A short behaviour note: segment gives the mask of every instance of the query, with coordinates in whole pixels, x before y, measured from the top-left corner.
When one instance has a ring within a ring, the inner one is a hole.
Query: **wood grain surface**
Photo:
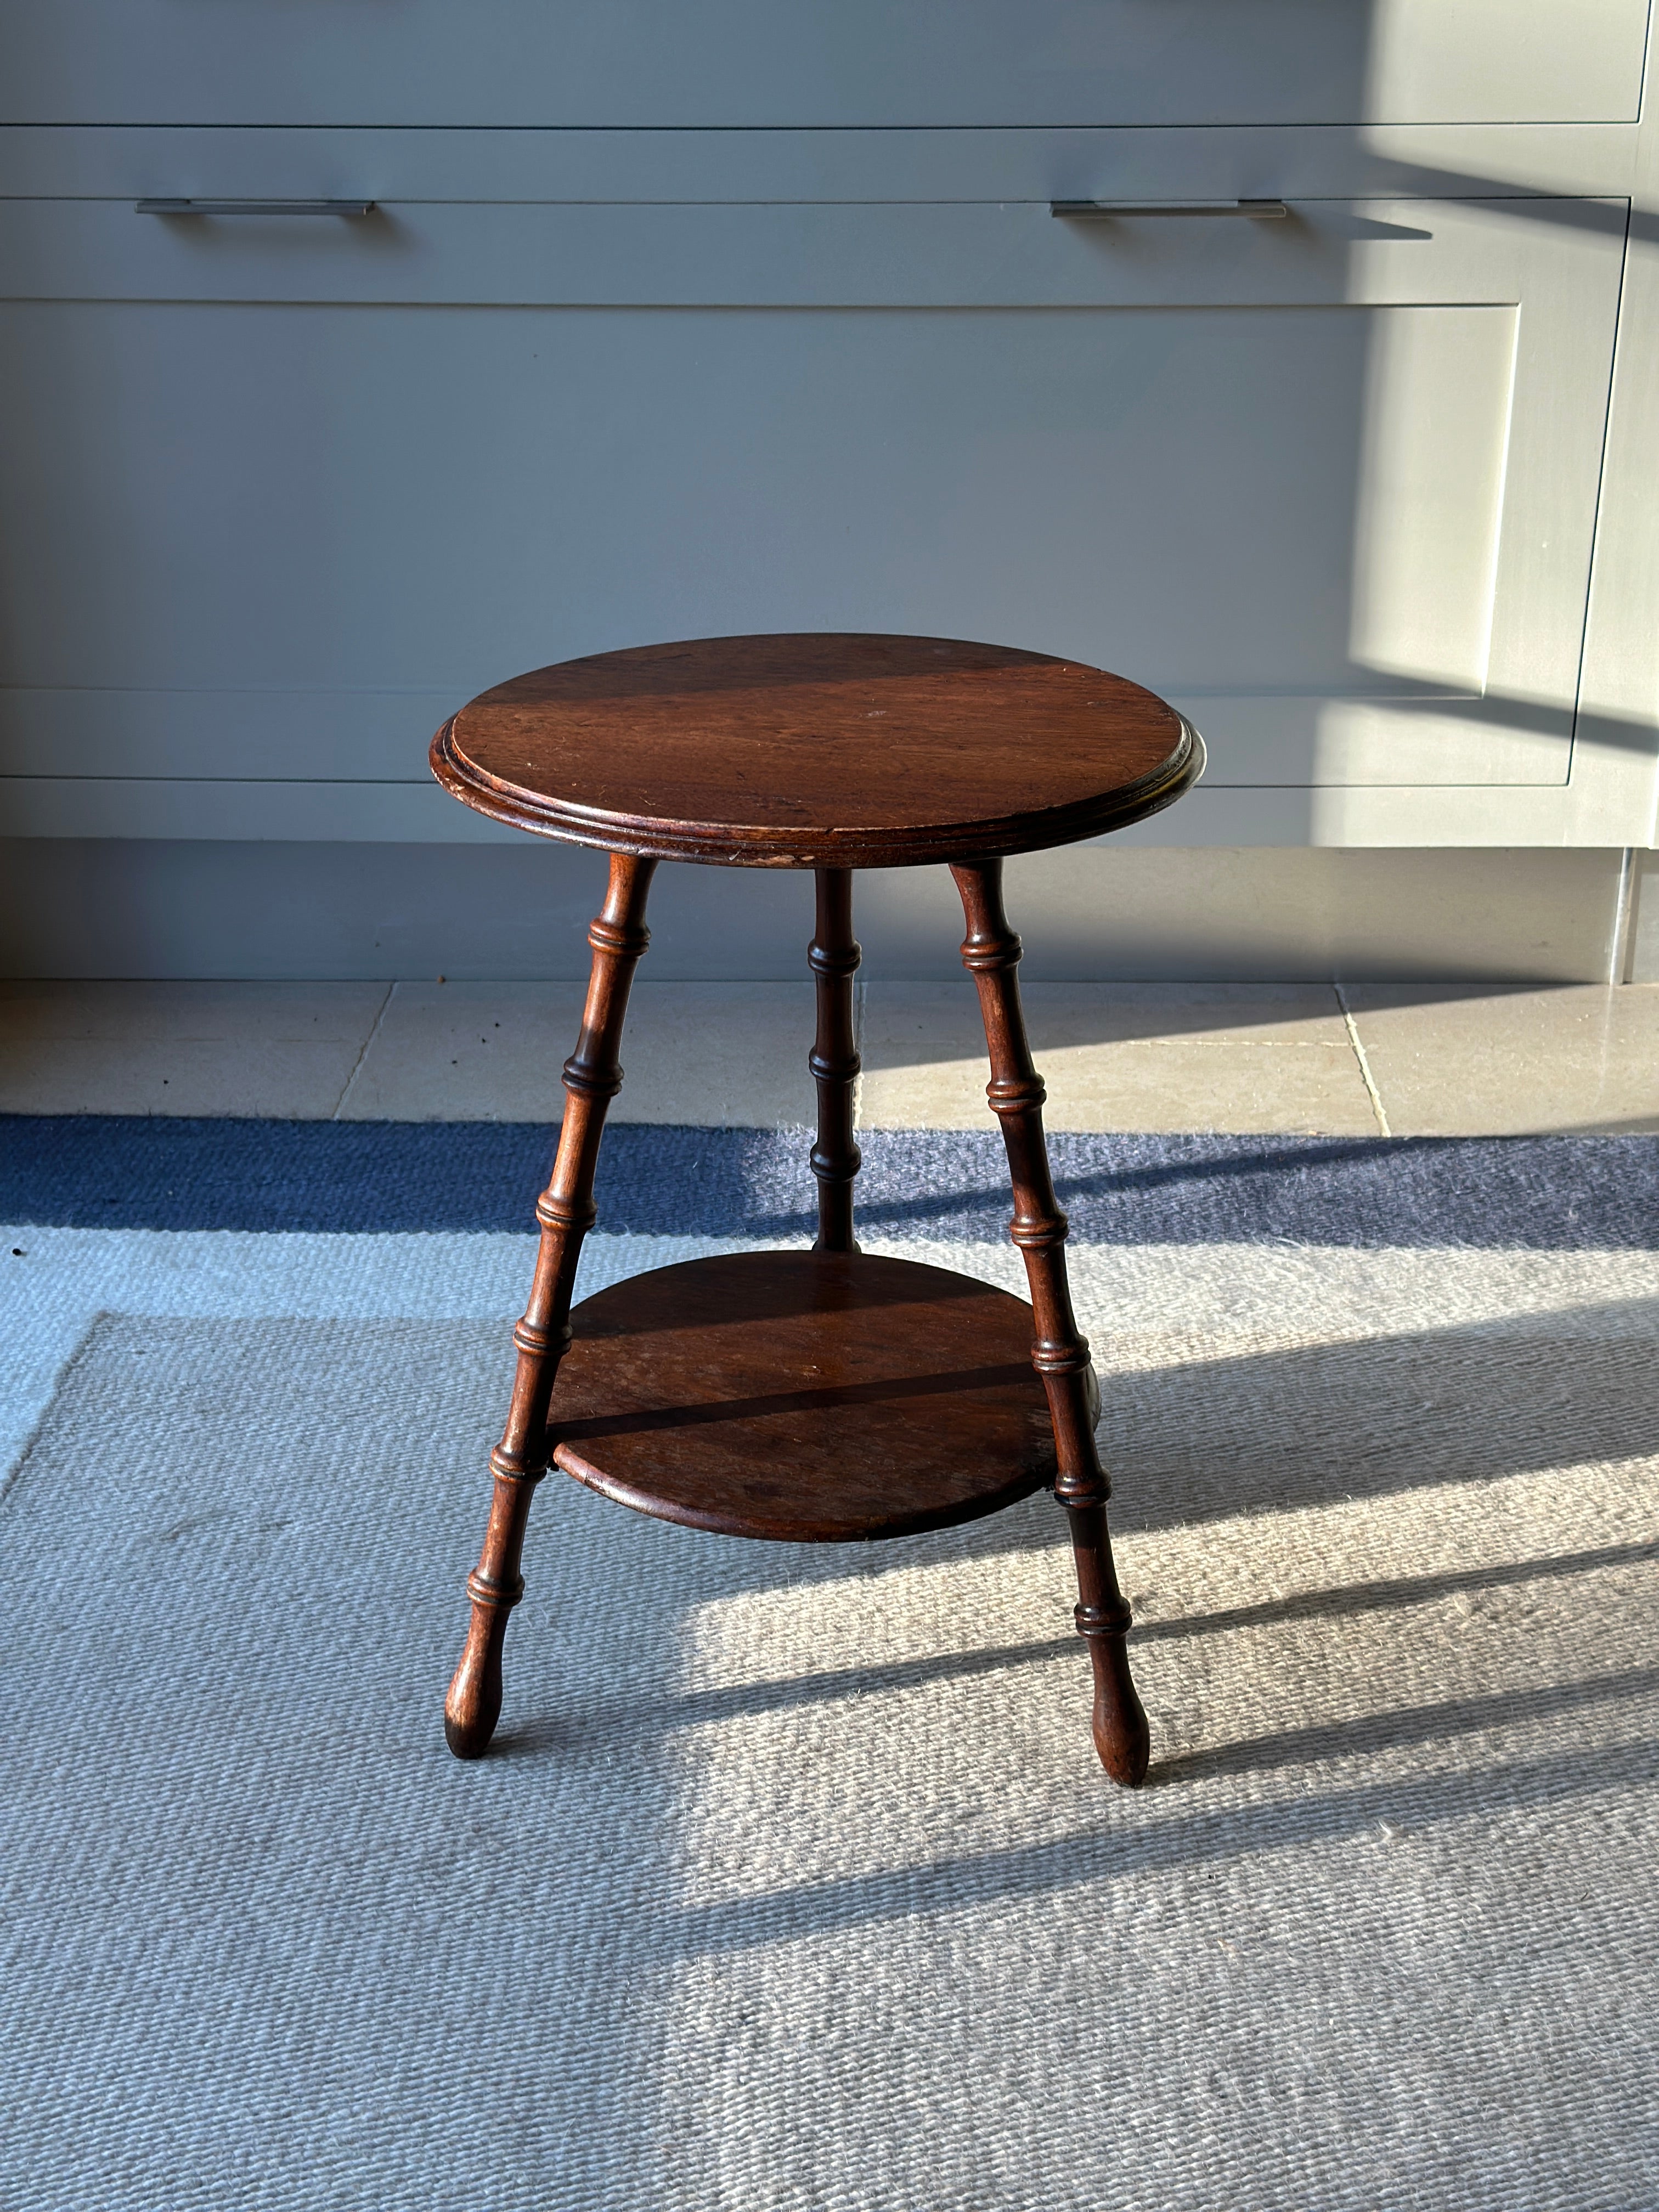
[[[1001,860],[953,866],[967,927],[961,954],[978,991],[991,1070],[986,1097],[1002,1129],[1015,1202],[1010,1234],[1025,1264],[1034,1316],[1033,1366],[1043,1379],[1057,1458],[1054,1493],[1070,1519],[1079,1591],[1073,1618],[1090,1650],[1096,1686],[1092,1730],[1098,1757],[1113,1779],[1131,1787],[1145,1780],[1151,1747],[1148,1723],[1132,1679],[1125,1644],[1133,1614],[1117,1582],[1104,1510],[1110,1489],[1095,1444],[1101,1402],[1089,1351],[1073,1310],[1064,1249],[1069,1225],[1056,1200],[1042,1121],[1047,1089],[1031,1058],[1016,975],[1023,950],[1003,906]]]
[[[814,1251],[730,1255],[655,1270],[595,1295],[572,1313],[573,1341],[561,1368],[550,1437],[553,1462],[592,1489],[654,1516],[727,1534],[793,1540],[835,1541],[894,1535],[960,1522],[997,1510],[1054,1479],[1054,1440],[1044,1387],[1031,1366],[1032,1310],[1019,1298],[932,1266],[849,1253]]]
[[[613,854],[605,904],[589,929],[593,963],[577,1048],[562,1069],[567,1099],[550,1182],[538,1201],[538,1252],[526,1312],[514,1328],[515,1374],[502,1439],[491,1454],[492,1502],[479,1561],[467,1582],[471,1610],[467,1639],[446,1698],[445,1731],[451,1751],[462,1759],[481,1756],[495,1726],[502,1698],[502,1651],[508,1617],[524,1593],[519,1565],[532,1496],[547,1469],[546,1426],[550,1395],[570,1338],[569,1310],[582,1243],[597,1215],[592,1194],[606,1109],[623,1079],[618,1054],[632,975],[650,939],[644,917],[655,860]]]
[[[1177,712],[1141,686],[1079,663],[978,642],[878,635],[812,633],[694,641],[598,655],[538,670],[486,691],[452,719],[432,742],[433,772],[452,793],[490,817],[568,842],[653,857],[788,867],[897,866],[1030,850],[1078,840],[1142,817],[1176,799],[1200,773],[1203,749]]]
[[[818,1186],[818,1231],[815,1249],[858,1251],[854,1229],[854,1185],[862,1162],[854,1135],[856,1086],[862,1063],[857,1047],[853,982],[862,953],[852,933],[852,871],[820,869],[816,877],[816,927],[807,957],[815,979],[817,1024],[808,1066],[816,1083],[818,1129],[809,1161]]]

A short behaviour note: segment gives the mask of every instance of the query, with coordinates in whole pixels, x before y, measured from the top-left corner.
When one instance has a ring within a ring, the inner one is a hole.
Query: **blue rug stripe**
[[[1360,1248],[1463,1245],[1563,1250],[1653,1248],[1659,1240],[1659,1137],[1356,1139],[1057,1133],[1049,1139],[1056,1185],[1079,1240],[1108,1244],[1287,1242]],[[323,1232],[530,1231],[534,1195],[546,1180],[556,1131],[544,1124],[320,1122],[266,1120],[0,1116],[0,1219],[41,1226]],[[815,1205],[804,1133],[618,1124],[605,1137],[596,1192],[602,1226],[617,1233],[793,1235],[808,1228]],[[989,1132],[863,1132],[858,1213],[870,1232],[954,1241],[1000,1242],[1006,1234],[1009,1194],[1000,1137]]]

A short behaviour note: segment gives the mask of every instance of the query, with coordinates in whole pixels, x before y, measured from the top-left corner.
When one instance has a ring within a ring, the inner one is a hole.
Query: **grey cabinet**
[[[1638,112],[1647,0],[16,0],[0,19],[0,77],[8,121],[52,124],[426,125],[531,128],[890,128],[1629,121]]]
[[[3,767],[28,778],[122,778],[138,741],[151,777],[243,781],[252,821],[265,781],[415,782],[420,729],[485,682],[538,660],[664,636],[810,626],[991,635],[1132,669],[1190,711],[1211,743],[1211,787],[1540,787],[1565,783],[1623,248],[1624,210],[1606,202],[1297,203],[1286,221],[1056,222],[1045,205],[546,206],[394,203],[368,221],[143,219],[115,201],[10,204],[7,258],[33,295],[0,307],[0,407],[34,433],[6,450],[0,504],[16,556],[0,617]]]
[[[1227,843],[1645,843],[1654,809],[1653,528],[1635,491],[1656,458],[1639,334],[1654,322],[1638,0],[1495,9],[1484,0],[1001,7],[927,10],[443,7],[291,9],[68,0],[9,12],[0,34],[15,126],[0,143],[0,834],[393,839],[483,836],[424,780],[422,738],[459,698],[520,666],[656,637],[802,626],[895,628],[998,637],[1117,665],[1177,699],[1210,741],[1206,786],[1147,836]],[[1056,219],[1054,198],[1164,204],[1280,196],[1287,216]],[[374,201],[364,216],[139,215],[142,197]]]

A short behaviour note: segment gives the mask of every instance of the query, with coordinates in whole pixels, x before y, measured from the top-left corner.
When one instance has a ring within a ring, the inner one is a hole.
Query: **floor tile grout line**
[[[1635,848],[1627,847],[1623,849],[1609,955],[1608,987],[1619,987],[1629,981],[1635,953],[1634,932],[1637,881]]]
[[[397,988],[397,983],[394,980],[389,983],[355,1062],[329,1118],[337,1121],[362,1066]]]
[[[1392,1135],[1383,1103],[1344,990],[1340,983],[1334,982],[1333,987],[1371,1106],[1379,1133],[1385,1138]]]

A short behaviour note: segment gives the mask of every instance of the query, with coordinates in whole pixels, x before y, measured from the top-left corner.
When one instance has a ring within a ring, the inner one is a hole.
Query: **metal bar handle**
[[[376,204],[373,199],[296,198],[291,199],[210,199],[161,198],[141,198],[135,202],[135,210],[140,214],[180,216],[312,216],[349,217],[362,216],[374,210]]]
[[[1283,200],[1273,198],[1244,198],[1233,201],[1188,202],[1152,202],[1055,199],[1050,202],[1051,216],[1071,220],[1110,220],[1151,217],[1243,218],[1258,222],[1287,218],[1290,209]]]

